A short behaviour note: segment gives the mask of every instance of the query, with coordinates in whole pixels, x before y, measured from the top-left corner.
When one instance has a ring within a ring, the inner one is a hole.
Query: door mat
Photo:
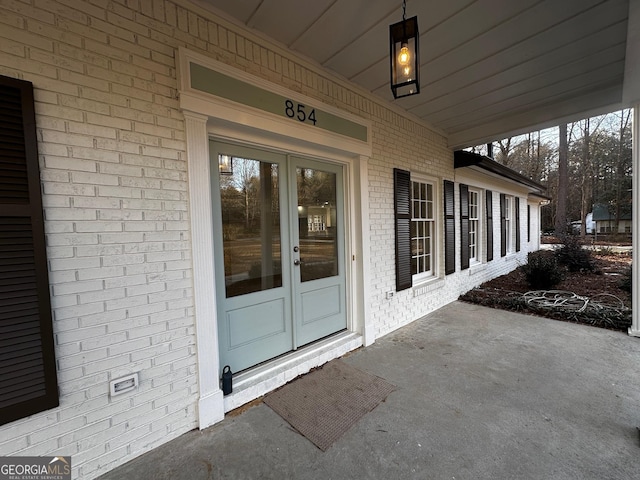
[[[371,411],[394,390],[395,386],[381,378],[367,373],[338,360],[334,360],[315,370],[266,395],[263,401],[299,432],[323,451],[327,450],[331,445],[347,431],[365,414]]]

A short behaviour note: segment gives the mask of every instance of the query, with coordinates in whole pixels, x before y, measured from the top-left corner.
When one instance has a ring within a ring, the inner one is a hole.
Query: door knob
[[[302,262],[298,259],[295,259],[294,261],[294,265],[297,266],[301,265]]]

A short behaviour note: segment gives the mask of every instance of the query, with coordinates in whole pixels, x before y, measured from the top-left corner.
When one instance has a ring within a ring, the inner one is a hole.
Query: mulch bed
[[[631,294],[620,288],[620,283],[631,264],[631,254],[620,254],[605,252],[594,252],[593,257],[596,268],[593,272],[588,271],[578,272],[565,272],[563,281],[554,288],[555,290],[577,294],[579,301],[588,305],[581,311],[575,306],[575,302],[563,305],[561,300],[557,308],[540,308],[536,303],[528,303],[523,294],[532,291],[520,267],[510,273],[487,282],[461,296],[459,300],[490,307],[535,314],[554,319],[592,325],[604,328],[626,331],[631,324]],[[599,308],[599,302],[604,302],[604,308]],[[567,294],[559,294],[560,299],[564,298]]]

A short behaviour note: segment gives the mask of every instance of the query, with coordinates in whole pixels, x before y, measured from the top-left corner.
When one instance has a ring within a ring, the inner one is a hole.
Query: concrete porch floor
[[[323,453],[262,402],[237,415],[228,415],[224,421],[204,431],[192,431],[100,477],[101,480],[124,479],[235,479],[599,479],[639,479],[640,475],[640,339],[621,333],[455,302],[345,357],[343,361],[395,384],[398,389]]]

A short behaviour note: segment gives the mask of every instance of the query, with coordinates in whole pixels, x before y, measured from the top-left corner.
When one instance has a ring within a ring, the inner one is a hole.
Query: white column
[[[224,415],[223,395],[219,385],[219,359],[214,274],[214,265],[212,227],[212,211],[210,181],[210,165],[207,130],[206,125],[208,117],[184,111],[187,146],[187,159],[188,169],[192,252],[196,334],[196,342],[198,361],[199,389],[199,403],[198,408],[199,428],[203,429],[223,419]]]
[[[632,188],[632,253],[633,257],[632,262],[632,325],[627,332],[632,336],[640,337],[640,239],[640,102],[634,106],[633,113],[632,136],[632,169],[633,173]]]
[[[355,264],[361,267],[358,271],[358,281],[355,290],[355,296],[358,306],[356,310],[360,324],[364,347],[371,345],[376,341],[375,326],[370,313],[371,295],[371,267],[370,244],[369,197],[368,156],[360,155],[358,164],[355,168],[357,172],[357,185],[354,185],[354,195],[357,199],[358,214],[355,216],[357,224],[352,226],[352,230],[357,238],[358,244],[354,251],[360,253],[360,260]]]

